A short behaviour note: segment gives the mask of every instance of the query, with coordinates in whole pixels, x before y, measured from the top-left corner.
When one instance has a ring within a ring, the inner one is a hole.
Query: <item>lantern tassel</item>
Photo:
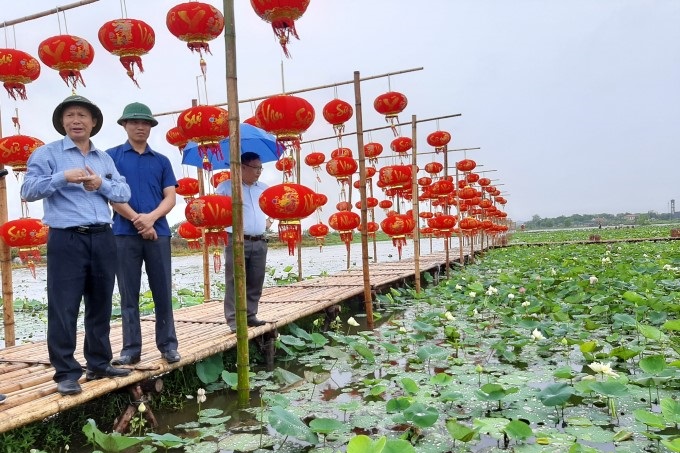
[[[287,45],[290,41],[290,35],[294,36],[295,38],[299,40],[299,37],[296,31],[294,21],[290,20],[276,20],[272,22],[272,28],[279,41],[284,53],[287,58],[292,58],[287,48]]]
[[[19,83],[5,82],[3,85],[7,91],[9,95],[15,100],[17,100],[17,94],[21,100],[27,100],[26,88],[24,84]]]
[[[218,274],[221,270],[221,253],[217,248],[213,253],[213,258],[214,272]]]
[[[294,222],[292,223],[284,221],[280,221],[278,226],[279,232],[279,238],[282,242],[286,242],[288,246],[289,256],[294,256],[295,249],[297,245],[301,240],[301,226],[299,222]]]
[[[141,57],[137,56],[120,56],[120,61],[123,66],[126,70],[128,76],[134,83],[138,88],[141,88],[135,78],[134,66],[137,65],[140,73],[144,72]]]
[[[80,71],[76,70],[63,70],[58,72],[59,74],[66,84],[71,87],[76,90],[79,80],[83,87],[87,87]]]

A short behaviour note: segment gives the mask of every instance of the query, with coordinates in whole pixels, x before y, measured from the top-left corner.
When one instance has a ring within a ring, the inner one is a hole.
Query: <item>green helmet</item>
[[[65,136],[66,132],[62,123],[64,109],[72,104],[81,105],[89,109],[93,117],[96,121],[91,133],[91,137],[97,134],[103,125],[103,115],[100,109],[93,103],[85,97],[77,95],[72,95],[68,97],[55,108],[52,119],[54,128],[61,134]]]
[[[134,102],[129,104],[125,107],[122,115],[117,122],[119,125],[123,125],[123,122],[127,120],[145,120],[150,122],[152,126],[156,126],[158,122],[152,115],[151,111],[147,105],[138,102]]]

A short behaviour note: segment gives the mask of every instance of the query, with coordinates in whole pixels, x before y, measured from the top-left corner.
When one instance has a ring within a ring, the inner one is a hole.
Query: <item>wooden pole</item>
[[[385,126],[367,129],[362,132],[370,132],[383,130],[388,129],[392,129],[392,127],[398,127],[404,125],[411,125],[411,122],[407,122],[403,123],[398,123],[393,126]],[[424,119],[418,120],[417,123],[427,122],[449,118],[462,116],[462,114],[451,114],[442,116]],[[305,144],[337,138],[337,135],[334,135],[306,141],[300,143]],[[357,134],[357,132],[348,132],[341,135],[344,136],[348,136]],[[468,148],[471,149],[481,149],[479,148]],[[425,154],[430,154],[428,153],[422,153]]]
[[[354,84],[354,80],[348,80],[350,81],[345,81],[311,87],[298,90],[288,91],[284,93],[289,95],[323,89],[332,88],[342,85]],[[359,81],[364,81],[396,75],[417,71],[423,70],[423,67],[414,68],[365,77]],[[273,96],[283,94],[281,93],[273,93],[273,94],[240,100],[239,103],[253,102],[269,98]],[[184,110],[175,110],[173,111],[163,112],[154,114],[154,116],[174,115],[182,112]],[[218,106],[222,106],[229,103],[222,103],[214,105]]]
[[[232,232],[232,242],[234,269],[237,348],[237,390],[239,406],[244,407],[248,406],[250,389],[249,376],[249,355],[245,274],[245,265],[243,227],[243,211],[241,163],[237,74],[235,18],[234,13],[234,0],[223,0],[223,6],[225,21],[226,84],[227,88],[230,148],[233,217]]]
[[[16,341],[13,299],[13,282],[10,247],[6,244],[4,240],[0,240],[0,270],[2,274],[3,317],[3,322],[5,337],[5,347],[14,346]],[[0,225],[4,225],[8,220],[7,191],[6,179],[3,175],[0,179]],[[0,112],[0,138],[3,137],[2,126],[2,117]],[[5,170],[4,165],[0,164],[0,170]]]
[[[30,15],[17,19],[0,23],[0,28],[2,28],[24,22],[47,16],[47,15],[56,14],[63,11],[93,3],[100,0],[81,0],[73,3],[57,7],[41,12]]]
[[[355,108],[355,114],[357,131],[357,145],[359,160],[359,188],[361,207],[361,235],[362,265],[364,289],[364,295],[365,309],[367,317],[367,327],[372,330],[374,326],[372,299],[370,280],[370,272],[368,256],[368,231],[367,227],[368,219],[367,213],[366,186],[366,169],[363,138],[363,127],[362,108],[361,89],[360,84],[361,80],[359,71],[354,71],[354,78]]]
[[[412,115],[412,196],[413,204],[412,213],[415,225],[413,236],[414,256],[414,261],[415,267],[414,271],[415,285],[415,289],[416,293],[420,293],[421,289],[421,281],[419,257],[420,255],[420,239],[419,216],[419,207],[417,175],[418,171],[417,160],[417,124],[416,115]]]

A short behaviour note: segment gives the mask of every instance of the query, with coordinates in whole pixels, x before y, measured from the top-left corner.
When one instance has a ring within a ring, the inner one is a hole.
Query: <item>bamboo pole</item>
[[[284,93],[289,95],[312,91],[323,89],[332,88],[343,85],[353,84],[355,80],[353,80],[339,82],[300,89],[299,90],[287,91]],[[370,76],[360,79],[360,81],[364,81],[412,72],[423,70],[423,67],[419,67]],[[259,101],[273,96],[283,94],[281,93],[274,93],[268,95],[245,99],[238,101],[238,103],[243,103]],[[154,114],[156,116],[174,115],[182,112],[184,110],[174,110],[176,111],[171,111]],[[228,103],[213,104],[217,106],[223,106],[229,104]]]
[[[82,0],[80,1],[65,5],[56,7],[49,10],[44,11],[9,21],[5,21],[0,24],[0,28],[5,28],[5,27],[47,16],[52,14],[56,14],[63,11],[93,3],[100,0]]]
[[[249,400],[250,383],[249,378],[249,351],[247,318],[245,260],[244,252],[242,184],[238,96],[235,22],[234,9],[234,0],[223,0],[223,6],[225,21],[226,84],[227,88],[230,148],[233,219],[232,230],[232,242],[234,269],[234,280],[237,347],[237,389],[239,406],[247,407]]]
[[[362,101],[360,84],[361,80],[359,71],[354,71],[355,112],[356,125],[358,133],[356,135],[359,160],[359,189],[361,208],[361,225],[364,227],[360,230],[362,254],[362,266],[364,293],[364,301],[367,318],[367,327],[372,330],[374,325],[369,263],[368,256],[368,230],[367,225],[368,221],[367,208],[366,183],[366,167],[364,150],[363,135]]]
[[[13,296],[13,282],[10,247],[2,240],[0,240],[0,270],[2,274],[3,315],[3,322],[5,337],[5,347],[14,346],[16,341]],[[3,175],[0,179],[0,225],[4,225],[8,220],[7,191],[6,179]],[[3,137],[2,128],[2,119],[0,110],[0,138]],[[4,165],[0,164],[0,170],[5,170]]]
[[[411,122],[406,122],[402,123],[398,123],[393,126],[384,126],[368,129],[363,130],[363,132],[370,132],[383,130],[388,129],[392,129],[392,127],[398,127],[404,125],[411,125]],[[457,114],[453,114],[436,117],[429,118],[418,120],[417,123],[427,122],[461,116],[463,115],[459,113]],[[300,142],[303,144],[311,143],[337,138],[337,136],[336,135]],[[342,136],[347,136],[356,135],[358,132],[349,132],[341,135]],[[472,149],[480,149],[478,148],[469,148]]]
[[[415,225],[413,236],[414,256],[414,262],[415,266],[414,271],[415,289],[416,293],[420,293],[421,289],[420,260],[420,239],[419,216],[419,207],[417,175],[418,170],[417,161],[417,124],[416,115],[412,115],[412,196],[413,204],[412,213]]]

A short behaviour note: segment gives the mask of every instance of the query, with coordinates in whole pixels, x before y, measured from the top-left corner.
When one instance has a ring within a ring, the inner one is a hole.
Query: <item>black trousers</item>
[[[153,241],[144,239],[140,236],[127,236],[121,235],[115,237],[117,247],[118,261],[117,277],[121,301],[123,328],[123,348],[120,354],[135,357],[141,356],[142,340],[139,305],[142,269],[142,264],[144,264],[154,303],[155,321],[155,332],[156,346],[160,352],[178,349],[178,345],[174,323],[172,300],[171,252],[170,237],[162,236]]]
[[[262,240],[256,241],[244,240],[244,249],[246,284],[247,318],[252,319],[256,318],[258,312],[259,302],[261,296],[266,273],[266,262],[268,247],[267,242]],[[226,321],[230,327],[235,326],[235,304],[234,271],[233,250],[232,241],[233,235],[229,232],[228,239],[228,243],[224,250],[225,256],[224,264],[225,272],[225,288],[224,309]]]
[[[95,371],[102,371],[108,366],[112,356],[111,346],[109,337],[116,264],[116,251],[114,237],[110,228],[98,233],[84,234],[70,230],[50,228],[47,245],[47,281],[48,315],[47,340],[50,361],[55,369],[54,379],[57,383],[67,379],[78,380],[82,374],[82,367],[74,357],[76,343],[77,323],[81,302],[84,301],[84,325],[85,329],[84,354],[88,369]]]

